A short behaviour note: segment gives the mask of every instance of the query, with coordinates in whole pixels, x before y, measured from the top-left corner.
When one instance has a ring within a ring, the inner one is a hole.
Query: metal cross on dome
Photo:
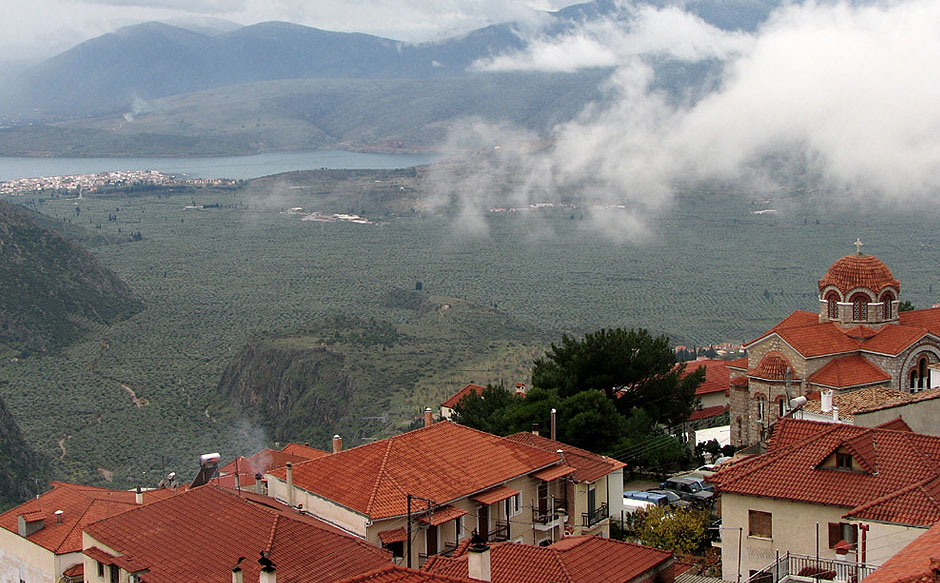
[[[857,254],[861,256],[861,248],[863,244],[860,239],[861,238],[857,238],[856,242],[854,243],[857,249]]]

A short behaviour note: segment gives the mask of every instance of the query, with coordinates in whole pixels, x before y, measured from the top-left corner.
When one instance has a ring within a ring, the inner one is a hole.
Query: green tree
[[[648,411],[655,422],[674,425],[685,420],[694,409],[694,390],[704,379],[704,370],[699,370],[683,377],[684,365],[675,366],[675,356],[666,336],[653,337],[646,329],[618,329],[601,329],[587,335],[581,340],[564,335],[560,345],[553,344],[545,357],[536,360],[532,375],[533,386],[557,389],[563,398],[585,391],[600,391],[613,401],[620,412],[628,414],[636,407]]]
[[[454,407],[453,421],[496,435],[506,435],[511,432],[512,427],[507,421],[507,417],[515,401],[520,400],[509,390],[502,386],[489,384],[479,394],[472,392],[463,397]]]
[[[685,508],[674,510],[669,507],[652,506],[646,510],[637,510],[638,516],[637,536],[642,544],[683,554],[697,554],[705,551],[709,545],[708,527],[709,519],[707,510]]]
[[[904,300],[899,302],[898,309],[899,312],[909,311],[913,311],[915,308],[912,302],[908,300]]]

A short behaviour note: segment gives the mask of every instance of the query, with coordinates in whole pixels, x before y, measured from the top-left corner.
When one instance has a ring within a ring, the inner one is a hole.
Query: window
[[[858,529],[857,525],[848,523],[841,522],[839,523],[829,523],[828,528],[829,548],[834,549],[841,542],[847,543],[854,547],[857,541],[857,535]]]
[[[853,307],[853,321],[867,321],[868,317],[868,306],[869,298],[866,294],[858,293],[853,295],[850,301]]]
[[[763,423],[765,419],[765,414],[766,404],[764,398],[760,395],[757,400],[757,418],[758,422]]]
[[[851,453],[837,452],[836,455],[836,467],[840,469],[853,469],[853,459]]]
[[[588,512],[593,514],[596,509],[596,488],[594,484],[590,484],[588,490]]]
[[[119,583],[119,567],[116,565],[110,565],[110,583]]]
[[[886,291],[881,295],[881,300],[883,304],[883,318],[887,320],[892,319],[892,308],[894,300],[894,295],[890,291]]]
[[[772,538],[772,513],[754,510],[749,510],[749,536],[770,539]]]
[[[521,494],[518,493],[506,499],[506,514],[507,518],[510,517],[515,516],[521,513]]]
[[[101,561],[96,561],[97,565],[97,573],[99,578],[103,578],[104,576],[104,565]]]
[[[404,541],[394,541],[396,542],[391,542],[384,545],[383,546],[392,553],[393,558],[400,558],[404,557]]]
[[[834,291],[830,291],[826,296],[827,308],[827,315],[830,320],[837,320],[839,315],[838,310],[838,305],[839,297],[838,293]]]

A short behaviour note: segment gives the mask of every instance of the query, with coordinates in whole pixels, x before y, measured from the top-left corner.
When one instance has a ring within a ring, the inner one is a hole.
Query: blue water
[[[247,156],[196,158],[30,158],[0,157],[0,181],[34,177],[97,173],[116,170],[155,170],[169,174],[178,174],[199,178],[218,178],[247,179],[289,171],[325,168],[336,169],[384,169],[403,168],[431,163],[440,157],[435,154],[378,154],[337,151],[314,151],[310,152],[278,152]]]

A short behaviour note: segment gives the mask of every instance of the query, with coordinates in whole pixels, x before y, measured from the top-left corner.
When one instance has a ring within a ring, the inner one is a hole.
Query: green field
[[[406,326],[435,325],[417,320],[415,310],[388,299],[421,283],[424,297],[459,298],[478,308],[436,342],[463,352],[446,362],[403,352],[382,365],[403,382],[387,390],[387,398],[361,401],[362,416],[389,416],[389,422],[377,428],[365,421],[356,433],[363,440],[403,426],[466,382],[518,381],[534,353],[565,331],[578,333],[604,327],[645,327],[685,344],[748,340],[796,308],[816,309],[815,282],[835,259],[854,250],[856,236],[891,267],[902,286],[902,297],[921,307],[934,303],[933,284],[940,284],[932,212],[878,207],[851,210],[813,198],[753,201],[748,196],[717,193],[685,195],[651,224],[652,238],[640,244],[616,243],[592,231],[577,211],[560,209],[488,215],[489,236],[469,237],[451,217],[377,213],[375,225],[306,222],[284,210],[293,207],[333,212],[342,205],[326,182],[313,190],[251,187],[240,190],[82,200],[80,221],[74,217],[75,201],[58,198],[36,205],[45,214],[82,223],[96,233],[141,232],[144,240],[92,247],[99,261],[123,278],[147,307],[139,314],[111,327],[102,326],[61,352],[0,363],[0,392],[32,445],[53,458],[56,477],[92,483],[113,479],[113,485],[155,484],[163,467],[189,475],[200,452],[220,451],[226,459],[270,444],[265,430],[216,394],[222,373],[251,338],[314,327],[325,317],[338,314]],[[751,214],[763,208],[780,208],[781,214]],[[506,338],[506,330],[518,330],[519,342]],[[194,203],[220,208],[186,209]]]

